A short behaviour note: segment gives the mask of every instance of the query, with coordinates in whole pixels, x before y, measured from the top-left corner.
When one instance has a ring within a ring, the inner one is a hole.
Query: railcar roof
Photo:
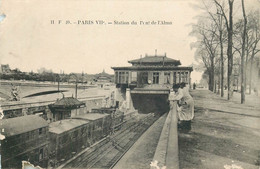
[[[5,119],[0,120],[0,127],[1,133],[7,137],[16,135],[24,133],[48,126],[48,122],[42,118],[37,115],[28,115],[24,116],[18,117],[13,118]]]
[[[76,119],[74,118],[81,119],[91,120],[91,121],[106,117],[107,116],[109,116],[109,114],[105,113],[87,113],[85,114],[79,115],[75,117],[72,118]]]
[[[89,121],[78,119],[64,119],[66,120],[57,121],[49,124],[49,132],[57,134],[60,134],[75,128],[85,124],[89,123]]]

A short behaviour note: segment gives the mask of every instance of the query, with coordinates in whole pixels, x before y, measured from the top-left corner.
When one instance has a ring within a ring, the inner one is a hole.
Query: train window
[[[85,131],[84,133],[85,129],[85,127],[82,127],[81,130],[81,134],[84,135],[85,135]]]
[[[75,139],[76,138],[78,133],[77,130],[72,133],[72,138]]]
[[[43,149],[42,147],[39,151],[39,160],[42,160],[43,158],[44,152],[43,154]]]
[[[92,135],[91,134],[91,127],[92,126],[88,127],[88,136]]]
[[[39,128],[39,135],[43,134],[42,133],[42,128]]]

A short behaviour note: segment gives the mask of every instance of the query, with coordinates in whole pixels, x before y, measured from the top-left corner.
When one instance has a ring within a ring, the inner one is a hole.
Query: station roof
[[[73,117],[73,119],[83,119],[93,121],[101,118],[105,118],[104,117],[109,115],[110,114],[102,113],[88,113],[84,114]]]
[[[165,56],[146,56],[142,58],[129,61],[128,62],[132,64],[141,63],[148,63],[152,64],[157,63],[171,63],[177,65],[175,66],[181,65],[181,62],[178,60],[174,60],[176,59],[169,58]]]
[[[54,103],[49,106],[52,108],[72,108],[77,107],[83,105],[85,105],[85,103],[80,101],[75,98],[71,97],[65,97],[61,99],[59,99]]]
[[[120,67],[112,67],[112,69],[117,70],[186,70],[193,71],[193,68],[191,67],[181,67],[177,66],[179,67],[175,66],[149,66],[139,65],[141,66],[136,66]]]
[[[89,121],[77,119],[64,119],[66,120],[57,121],[49,124],[49,132],[57,134],[61,134],[65,132],[73,129],[80,126],[88,123]]]
[[[0,120],[0,130],[3,131],[5,131],[1,133],[7,137],[12,136],[24,133],[38,129],[43,127],[47,127],[49,123],[42,118],[37,115],[25,115],[27,116],[22,116],[13,118],[5,119]]]

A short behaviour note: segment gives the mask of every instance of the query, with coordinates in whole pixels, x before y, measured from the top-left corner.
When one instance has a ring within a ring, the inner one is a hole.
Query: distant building
[[[103,72],[96,75],[96,81],[99,83],[106,83],[111,82],[111,75],[109,75],[109,74],[104,71],[106,70],[103,70]]]
[[[49,105],[50,109],[52,113],[53,118],[52,119],[53,122],[56,121],[65,119],[76,116],[76,115],[83,114],[85,110],[86,105],[85,103],[80,101],[75,98],[71,97],[65,97],[61,99],[59,99],[54,103]]]
[[[0,120],[0,128],[1,132],[5,137],[5,139],[1,141],[1,158],[2,168],[22,168],[22,160],[28,161],[34,165],[38,165],[44,168],[48,166],[48,139],[46,139],[48,136],[48,124],[45,120],[40,117],[36,115],[26,115],[28,116],[23,116],[15,118],[5,119]]]
[[[1,64],[0,71],[0,73],[5,74],[10,74],[12,72],[9,66],[9,64]]]

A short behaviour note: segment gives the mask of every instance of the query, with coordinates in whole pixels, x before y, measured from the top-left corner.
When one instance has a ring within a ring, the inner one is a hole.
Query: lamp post
[[[75,74],[74,73],[70,73],[69,76],[69,78],[73,75],[76,79],[75,92],[75,97],[77,100],[77,90],[78,80],[78,76]]]
[[[58,83],[58,91],[60,91],[60,78],[59,74],[56,74],[56,79]]]

